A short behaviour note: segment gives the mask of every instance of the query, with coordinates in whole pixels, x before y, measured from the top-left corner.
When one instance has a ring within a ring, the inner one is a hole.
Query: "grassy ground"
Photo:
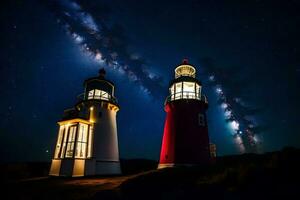
[[[246,155],[222,157],[218,158],[216,164],[208,167],[176,168],[171,169],[155,170],[156,163],[151,161],[145,161],[133,160],[123,161],[123,170],[126,175],[114,177],[64,178],[54,178],[44,177],[40,178],[12,179],[7,179],[3,182],[5,191],[10,194],[11,199],[202,199],[206,198],[213,199],[270,199],[279,198],[286,199],[299,197],[300,193],[300,150],[291,148],[287,148],[279,152],[268,153],[263,155],[247,154]]]

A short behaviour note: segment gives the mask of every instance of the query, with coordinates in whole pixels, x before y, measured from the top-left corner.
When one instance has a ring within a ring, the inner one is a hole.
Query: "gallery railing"
[[[78,101],[89,100],[89,99],[93,100],[91,99],[102,100],[109,101],[113,103],[117,103],[116,104],[118,103],[116,98],[111,96],[112,95],[94,95],[87,98],[85,98],[84,92],[83,94],[78,95],[77,97]]]
[[[203,101],[206,103],[208,103],[206,96],[204,95],[201,96],[200,93],[194,92],[188,92],[184,91],[182,92],[178,92],[170,95],[166,98],[165,103],[171,101],[182,99],[194,99],[198,100]]]

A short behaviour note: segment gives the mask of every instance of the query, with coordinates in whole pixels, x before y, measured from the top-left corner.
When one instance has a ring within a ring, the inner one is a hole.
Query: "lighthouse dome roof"
[[[182,64],[181,64],[175,68],[175,78],[181,77],[182,76],[186,76],[195,78],[196,74],[196,69],[190,64],[189,64],[187,59],[183,59]]]

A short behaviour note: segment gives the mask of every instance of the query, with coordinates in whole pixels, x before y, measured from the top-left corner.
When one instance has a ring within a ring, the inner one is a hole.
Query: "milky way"
[[[47,5],[55,15],[57,18],[57,22],[62,25],[67,34],[69,34],[80,47],[83,52],[101,65],[112,68],[120,74],[125,75],[132,81],[138,84],[141,90],[145,92],[145,93],[154,97],[161,97],[163,89],[163,81],[162,77],[152,72],[147,65],[145,60],[137,56],[137,53],[128,51],[128,46],[124,32],[122,27],[108,20],[104,6],[101,8],[101,4],[97,3],[97,15],[93,16],[88,10],[89,9],[93,10],[94,5],[90,3],[90,4],[84,1],[78,2],[67,0],[60,1],[49,1]]]
[[[250,105],[250,103],[245,101],[247,95],[244,94],[246,90],[237,90],[237,88],[243,88],[243,82],[239,80],[235,80],[233,73],[228,70],[222,69],[214,66],[213,61],[209,59],[205,59],[201,61],[205,69],[206,75],[208,76],[208,80],[210,84],[215,90],[218,97],[218,103],[221,107],[224,113],[224,117],[230,128],[235,143],[238,147],[240,153],[251,152],[259,152],[262,144],[262,139],[259,134],[264,130],[258,123],[256,119],[256,115],[260,110]]]
[[[49,1],[47,5],[56,16],[58,23],[60,23],[68,35],[73,38],[74,42],[78,44],[82,51],[88,56],[92,58],[101,65],[109,67],[113,69],[121,75],[126,75],[132,81],[138,84],[141,90],[154,97],[162,97],[163,85],[163,81],[162,77],[152,72],[147,65],[146,61],[138,56],[135,52],[129,52],[128,47],[127,38],[122,27],[113,23],[109,18],[105,6],[98,2],[96,9],[94,4],[83,1],[76,1],[64,0],[62,1]],[[229,81],[226,72],[220,70],[210,66],[206,68],[208,80],[218,96],[218,101],[224,112],[224,117],[231,131],[233,138],[241,153],[248,152],[257,152],[261,143],[258,134],[263,130],[257,123],[254,116],[257,109],[247,105],[242,96],[243,94],[238,91],[231,91],[232,87],[228,85]]]

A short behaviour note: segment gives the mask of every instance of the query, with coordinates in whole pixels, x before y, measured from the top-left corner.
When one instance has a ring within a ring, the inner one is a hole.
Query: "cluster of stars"
[[[224,113],[224,117],[226,121],[227,121],[233,137],[235,143],[238,147],[238,148],[241,153],[245,153],[247,149],[246,150],[246,146],[245,142],[251,146],[256,146],[259,142],[258,136],[251,131],[250,128],[253,128],[253,124],[248,124],[241,126],[241,125],[240,121],[244,122],[246,120],[238,118],[238,115],[234,112],[232,107],[233,107],[230,102],[235,103],[241,105],[243,105],[243,101],[239,98],[234,98],[231,100],[227,97],[223,89],[221,84],[217,83],[217,81],[215,75],[210,75],[208,78],[209,81],[215,85],[215,91],[218,96],[220,104],[220,106]]]
[[[52,2],[57,4],[55,10],[53,10],[56,14],[58,18],[58,23],[62,24],[65,31],[69,34],[76,44],[78,44],[83,53],[101,65],[109,67],[121,75],[127,75],[128,79],[133,82],[138,83],[140,89],[148,95],[152,95],[157,92],[152,87],[160,88],[161,86],[160,82],[161,77],[148,70],[150,69],[146,66],[144,61],[135,53],[128,52],[126,47],[124,48],[125,44],[121,47],[115,41],[122,38],[115,35],[108,25],[102,20],[96,22],[94,18],[90,13],[85,11],[77,2],[69,0],[64,0],[63,2],[57,1]]]

